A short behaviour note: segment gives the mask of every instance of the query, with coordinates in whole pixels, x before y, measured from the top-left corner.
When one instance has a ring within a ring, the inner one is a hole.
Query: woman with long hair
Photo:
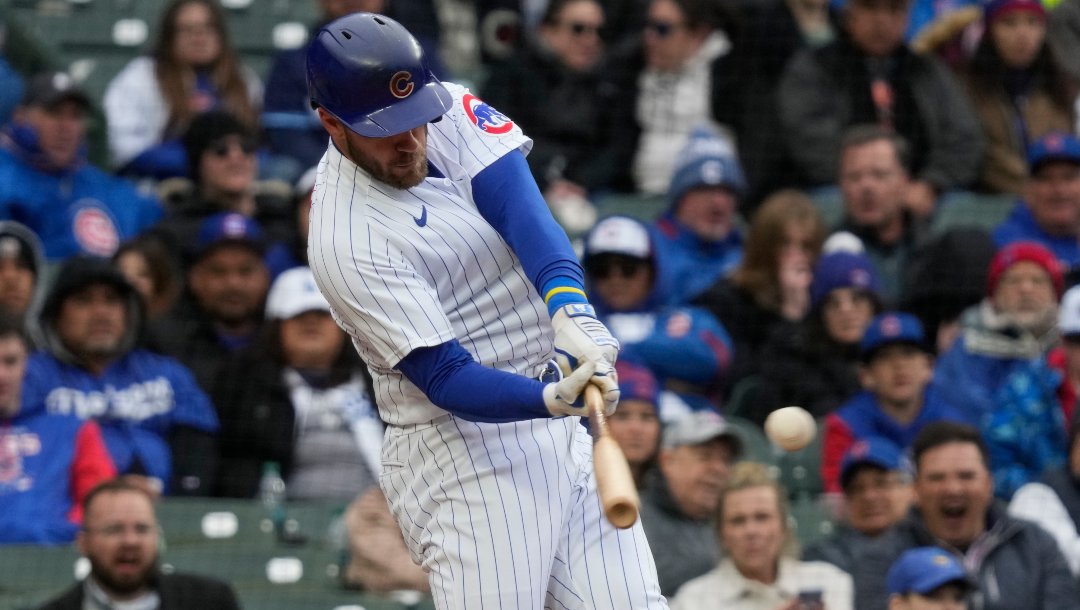
[[[149,54],[135,58],[109,84],[104,99],[110,149],[114,164],[122,173],[159,178],[185,175],[186,159],[179,138],[196,115],[211,109],[227,110],[253,128],[257,126],[262,86],[256,74],[242,63],[231,42],[224,13],[217,0],[173,0],[162,15],[157,40]]]
[[[820,214],[812,201],[803,193],[792,190],[782,190],[768,197],[754,214],[744,247],[742,261],[730,274],[717,282],[694,302],[710,311],[729,332],[734,343],[734,358],[727,382],[728,386],[747,376],[757,372],[760,351],[768,338],[777,328],[786,326],[793,329],[809,311],[812,268],[819,254],[826,230]]]
[[[980,186],[993,192],[1021,194],[1028,173],[1026,150],[1030,143],[1051,132],[1074,132],[1076,124],[1076,100],[1079,85],[1061,66],[1046,38],[1046,12],[1039,0],[995,0],[984,7],[986,29],[966,69],[965,80],[989,143],[984,162]]]

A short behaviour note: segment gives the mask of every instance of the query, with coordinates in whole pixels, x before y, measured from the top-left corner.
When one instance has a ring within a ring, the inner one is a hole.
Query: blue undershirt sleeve
[[[409,353],[396,367],[438,407],[469,421],[493,423],[552,417],[544,404],[543,393],[544,382],[482,366],[455,339],[433,347],[419,348]]]
[[[554,219],[530,171],[524,155],[517,149],[501,157],[472,179],[473,197],[481,214],[507,242],[521,261],[527,276],[546,301],[550,313],[568,303],[587,302],[584,290],[584,274],[565,232]]]

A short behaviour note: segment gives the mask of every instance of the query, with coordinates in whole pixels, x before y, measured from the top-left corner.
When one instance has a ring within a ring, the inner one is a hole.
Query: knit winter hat
[[[880,285],[872,263],[866,255],[843,251],[837,251],[822,256],[815,265],[812,282],[810,287],[811,307],[816,310],[831,292],[839,288],[858,288],[879,297]]]
[[[984,5],[984,21],[988,25],[998,18],[1012,12],[1019,11],[1024,11],[1032,13],[1044,19],[1046,15],[1045,9],[1039,0],[994,0]]]
[[[717,186],[730,188],[737,196],[743,196],[747,187],[745,177],[731,142],[721,137],[713,130],[706,128],[698,128],[691,133],[689,141],[677,157],[668,190],[668,200],[672,210],[687,192],[695,188]]]
[[[1064,282],[1062,266],[1051,251],[1037,242],[1029,241],[1018,241],[1010,244],[1000,249],[995,255],[990,264],[987,291],[987,296],[992,296],[995,292],[1001,277],[1008,268],[1019,262],[1025,261],[1034,263],[1044,269],[1049,274],[1059,300],[1064,292]]]

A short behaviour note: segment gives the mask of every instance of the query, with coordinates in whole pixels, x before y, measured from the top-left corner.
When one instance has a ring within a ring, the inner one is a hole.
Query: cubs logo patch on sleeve
[[[471,121],[477,128],[486,133],[494,135],[505,134],[515,127],[511,119],[472,94],[465,94],[462,99],[464,110]]]

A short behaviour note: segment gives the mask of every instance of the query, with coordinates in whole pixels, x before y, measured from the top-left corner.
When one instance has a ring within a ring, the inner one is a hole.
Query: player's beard
[[[426,149],[422,147],[412,160],[407,157],[394,160],[400,163],[408,163],[407,167],[392,164],[388,166],[367,154],[347,138],[345,142],[348,155],[359,167],[367,172],[375,179],[397,189],[405,190],[417,186],[427,177],[428,170],[427,166]]]

